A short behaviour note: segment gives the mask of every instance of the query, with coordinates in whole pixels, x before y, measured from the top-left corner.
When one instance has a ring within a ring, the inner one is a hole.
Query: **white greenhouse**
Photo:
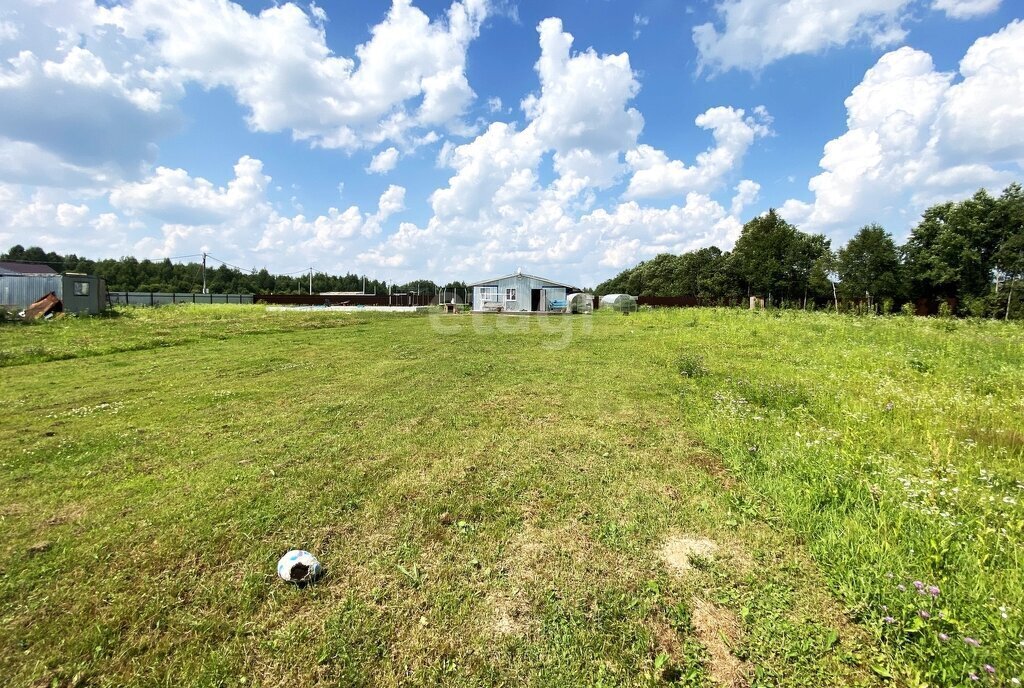
[[[590,314],[593,310],[593,294],[578,292],[567,295],[567,309],[569,313],[584,314]]]
[[[600,307],[622,312],[632,312],[637,310],[637,298],[627,294],[610,294],[601,297]]]

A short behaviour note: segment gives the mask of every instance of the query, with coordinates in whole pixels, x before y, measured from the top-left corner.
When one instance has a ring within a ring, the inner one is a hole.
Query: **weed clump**
[[[696,354],[682,354],[677,361],[677,365],[679,372],[683,377],[690,378],[699,378],[708,376],[710,372],[705,366],[703,356]]]
[[[771,381],[756,382],[748,380],[736,380],[735,385],[736,393],[748,403],[759,406],[765,409],[787,411],[810,405],[811,398],[807,391],[798,383]]]

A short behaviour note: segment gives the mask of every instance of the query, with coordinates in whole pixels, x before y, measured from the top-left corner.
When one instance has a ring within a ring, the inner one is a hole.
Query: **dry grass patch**
[[[691,603],[691,620],[697,637],[707,650],[709,655],[708,673],[711,679],[718,684],[730,688],[740,688],[747,685],[751,667],[748,663],[735,656],[732,651],[742,639],[742,622],[737,613],[724,607],[716,605],[696,596]]]
[[[681,534],[671,536],[666,540],[659,551],[659,557],[674,574],[687,575],[693,568],[700,568],[704,562],[715,562],[733,577],[741,578],[755,568],[748,547],[738,540],[721,538],[714,540],[693,534]]]
[[[68,504],[63,506],[44,522],[46,526],[56,526],[68,523],[76,523],[84,517],[87,511],[83,505],[77,504]]]
[[[573,520],[551,528],[545,528],[529,525],[510,542],[503,566],[511,579],[534,584],[564,578],[581,582],[590,579],[597,572],[610,569],[614,565],[608,552],[587,535],[583,526]]]
[[[524,637],[528,635],[535,625],[529,604],[521,590],[516,590],[511,593],[497,592],[487,597],[486,606],[488,613],[488,622],[487,627],[491,636],[496,638],[517,637]]]
[[[707,538],[685,535],[680,535],[669,538],[661,548],[659,555],[663,562],[675,573],[684,575],[694,568],[695,562],[702,560],[712,560],[719,548],[717,543]]]
[[[654,656],[663,653],[671,657],[678,656],[683,646],[678,634],[674,628],[661,616],[656,616],[649,622],[649,626],[654,644],[653,650]]]

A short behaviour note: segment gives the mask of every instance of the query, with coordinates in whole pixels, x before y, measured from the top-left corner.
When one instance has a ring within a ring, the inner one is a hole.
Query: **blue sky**
[[[279,4],[216,0],[52,1],[10,0],[0,11],[0,246],[18,243],[97,257],[127,255],[155,258],[209,252],[236,265],[289,272],[311,265],[328,272],[356,271],[385,279],[475,279],[519,269],[591,285],[642,259],[714,244],[729,249],[745,221],[773,206],[805,231],[824,232],[837,248],[863,223],[879,221],[901,240],[927,204],[1020,180],[1024,149],[1024,25],[1020,3],[1003,0],[692,0],[526,2],[479,0]]]

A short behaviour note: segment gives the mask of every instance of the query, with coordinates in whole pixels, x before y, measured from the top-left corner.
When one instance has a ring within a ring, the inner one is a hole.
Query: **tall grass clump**
[[[917,319],[840,317],[793,312],[771,316],[735,311],[717,313],[698,333],[688,329],[684,349],[702,348],[707,375],[680,377],[683,413],[691,431],[712,448],[805,538],[831,586],[858,620],[872,630],[885,652],[876,671],[896,675],[912,685],[1017,685],[1024,677],[1024,567],[1021,556],[1024,539],[1024,327],[982,320]]]

